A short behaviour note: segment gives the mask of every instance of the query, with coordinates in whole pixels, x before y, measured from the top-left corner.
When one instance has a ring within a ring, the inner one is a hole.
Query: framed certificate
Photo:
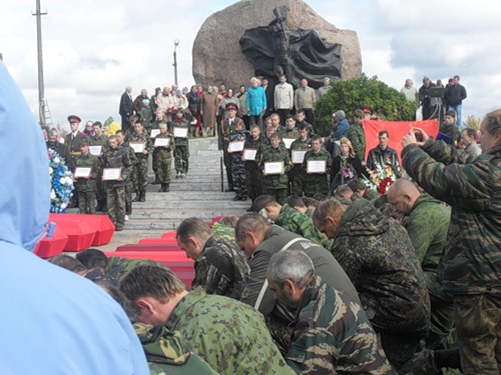
[[[143,142],[130,142],[129,145],[133,148],[135,153],[143,153],[143,152],[145,148],[145,143]]]
[[[281,140],[285,143],[284,144],[287,149],[290,149],[291,145],[296,139],[292,138],[284,138]]]
[[[308,160],[307,163],[307,173],[310,174],[322,174],[326,173],[327,160]]]
[[[89,152],[91,155],[100,156],[102,152],[102,145],[91,145],[93,146],[89,146]]]
[[[282,161],[278,162],[265,162],[264,165],[264,175],[268,175],[283,174],[284,172],[284,163],[285,162]]]
[[[291,150],[291,160],[293,164],[302,164],[304,160],[304,157],[307,151],[308,150]]]
[[[187,138],[188,134],[188,128],[180,127],[173,127],[173,133],[174,137],[181,138]]]
[[[228,148],[228,152],[230,153],[237,152],[241,152],[245,149],[244,148],[245,141],[232,141],[234,142],[229,142]]]
[[[154,146],[157,147],[169,147],[170,145],[170,139],[168,138],[155,138]]]
[[[243,151],[242,160],[251,161],[255,161],[257,152],[257,149],[244,149]]]
[[[150,136],[150,138],[155,138],[159,133],[160,135],[160,129],[151,129]]]
[[[93,167],[76,167],[74,173],[74,177],[77,178],[89,178],[91,174],[92,168]]]
[[[121,176],[121,168],[105,168],[103,169],[102,180],[104,181],[108,181],[119,180]]]

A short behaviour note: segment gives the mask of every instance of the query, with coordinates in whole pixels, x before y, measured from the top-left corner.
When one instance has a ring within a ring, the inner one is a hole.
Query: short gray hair
[[[267,272],[267,277],[276,283],[282,289],[286,279],[292,280],[299,288],[304,288],[315,274],[315,270],[313,262],[307,254],[299,250],[289,249],[277,253],[272,256],[269,262]]]

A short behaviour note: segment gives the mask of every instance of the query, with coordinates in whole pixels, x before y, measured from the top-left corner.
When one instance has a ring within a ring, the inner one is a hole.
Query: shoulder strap
[[[257,299],[254,306],[254,307],[258,311],[269,285],[267,278],[265,278],[265,280],[263,284]],[[287,249],[290,246],[294,243],[300,240],[304,240],[304,238],[300,237],[293,239],[284,245],[279,251],[280,252]]]

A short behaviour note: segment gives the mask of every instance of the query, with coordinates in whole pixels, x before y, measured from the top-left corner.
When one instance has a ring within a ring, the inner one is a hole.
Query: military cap
[[[74,115],[70,115],[69,117],[68,115],[68,121],[71,123],[80,123],[81,121],[81,120],[78,116]]]
[[[363,105],[365,106],[361,106],[360,108],[364,113],[368,113],[372,115],[373,114],[373,110],[372,107],[371,107],[367,105]]]
[[[225,108],[227,109],[225,110],[237,110],[237,108],[236,104],[232,103],[228,103]]]

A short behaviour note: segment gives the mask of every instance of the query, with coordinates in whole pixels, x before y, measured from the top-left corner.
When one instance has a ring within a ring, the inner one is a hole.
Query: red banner
[[[389,146],[397,151],[400,161],[400,155],[402,148],[401,142],[404,136],[413,128],[421,128],[429,135],[436,138],[439,130],[438,120],[434,119],[433,120],[419,121],[391,121],[369,120],[364,120],[364,129],[366,137],[366,150],[365,161],[370,150],[378,146],[379,142],[378,136],[379,132],[384,130],[388,131],[389,137]]]

